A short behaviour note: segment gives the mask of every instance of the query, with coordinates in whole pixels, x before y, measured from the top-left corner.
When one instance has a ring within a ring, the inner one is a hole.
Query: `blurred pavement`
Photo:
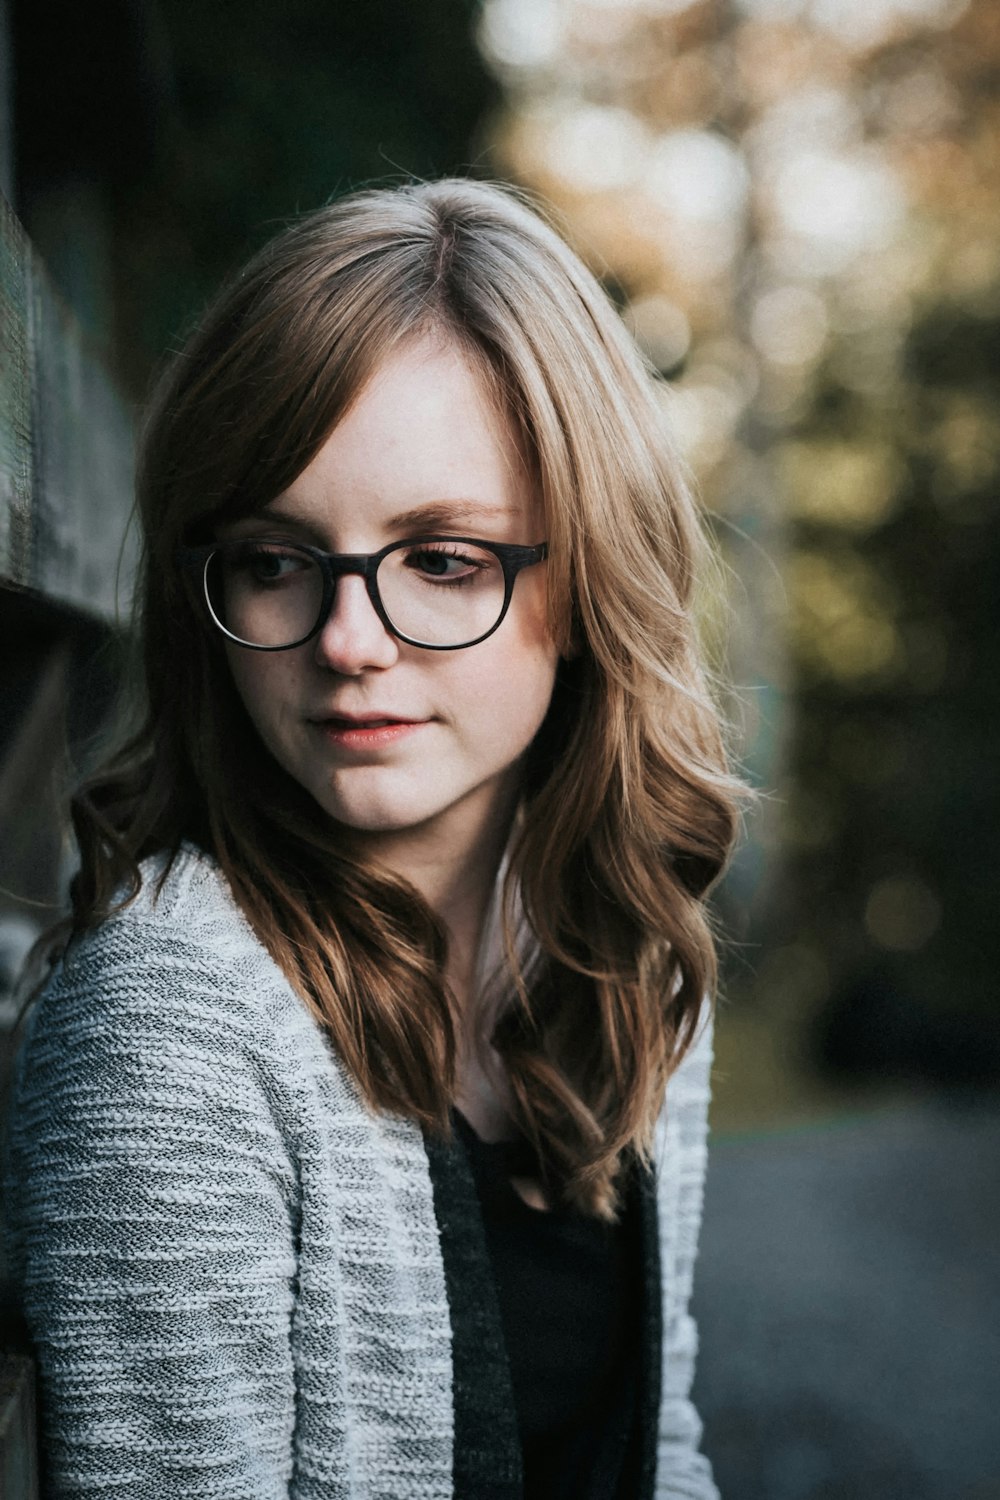
[[[911,1102],[826,1126],[714,1140],[710,1151],[704,1226],[693,1302],[702,1341],[694,1393],[723,1500],[1000,1500],[1000,1101],[963,1099]]]

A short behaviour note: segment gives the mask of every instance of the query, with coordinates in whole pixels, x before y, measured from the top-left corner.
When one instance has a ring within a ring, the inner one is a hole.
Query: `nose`
[[[333,606],[314,643],[316,664],[345,676],[358,676],[368,669],[384,669],[394,664],[399,655],[398,642],[383,625],[369,597],[364,579],[356,574],[339,577],[336,583]]]

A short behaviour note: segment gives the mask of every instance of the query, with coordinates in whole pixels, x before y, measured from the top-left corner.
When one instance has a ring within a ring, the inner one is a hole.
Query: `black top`
[[[454,1120],[475,1179],[500,1314],[522,1456],[524,1500],[623,1500],[636,1494],[635,1480],[628,1478],[627,1449],[636,1407],[641,1279],[633,1213],[614,1225],[563,1206],[544,1211],[530,1207],[511,1184],[512,1176],[537,1177],[538,1164],[526,1140],[486,1144],[457,1112]]]
[[[453,1500],[524,1500],[524,1461],[499,1298],[486,1235],[484,1215],[460,1122],[449,1140],[430,1132],[425,1137],[452,1329],[453,1406],[454,1418]],[[611,1390],[586,1488],[576,1492],[578,1500],[653,1500],[661,1381],[662,1322],[656,1188],[653,1172],[636,1165],[625,1183],[625,1243],[630,1283],[637,1289],[639,1353],[617,1388]]]

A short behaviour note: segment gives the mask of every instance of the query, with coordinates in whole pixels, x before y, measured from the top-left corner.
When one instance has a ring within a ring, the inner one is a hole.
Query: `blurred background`
[[[998,888],[1000,341],[1000,9],[995,0],[367,0],[340,7],[323,0],[90,0],[0,0],[0,184],[9,207],[0,224],[0,818],[0,988],[51,911],[69,859],[57,814],[68,776],[85,761],[117,696],[132,540],[117,555],[129,504],[130,434],[152,374],[226,273],[291,216],[365,183],[455,172],[512,180],[538,195],[607,288],[662,380],[662,397],[728,572],[728,602],[705,599],[705,631],[727,691],[737,753],[761,797],[716,903],[726,940],[705,1228],[696,1300],[703,1342],[696,1394],[726,1500],[985,1500],[1000,1496],[1000,1014],[990,941]]]

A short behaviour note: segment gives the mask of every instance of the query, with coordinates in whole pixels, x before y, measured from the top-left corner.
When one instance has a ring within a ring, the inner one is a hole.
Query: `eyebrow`
[[[503,505],[490,505],[472,500],[438,501],[410,509],[391,518],[387,525],[388,530],[412,531],[446,529],[460,522],[508,520],[521,513]]]
[[[453,501],[436,501],[404,511],[388,519],[384,524],[385,531],[414,534],[449,529],[459,524],[504,521],[521,516],[520,510],[502,505],[491,505],[471,499],[461,499]],[[316,529],[310,518],[298,516],[283,509],[278,500],[264,506],[252,516],[243,517],[248,522],[256,519],[271,520],[298,527],[314,534]]]

